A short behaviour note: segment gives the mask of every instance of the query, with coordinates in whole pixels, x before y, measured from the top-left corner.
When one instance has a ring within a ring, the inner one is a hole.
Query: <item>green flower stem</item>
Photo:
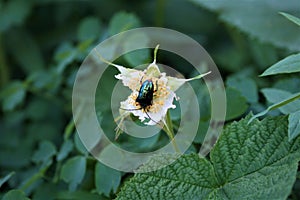
[[[174,138],[173,126],[171,118],[170,113],[171,112],[167,111],[166,120],[166,122],[163,128],[163,129],[167,134],[170,139],[175,151],[179,153],[180,153],[180,151]]]
[[[155,25],[158,27],[162,27],[164,23],[164,17],[166,2],[166,0],[157,0],[156,3],[156,8],[155,21]]]
[[[9,76],[9,67],[7,65],[6,60],[5,53],[2,41],[2,36],[0,33],[0,88],[6,84],[8,83],[10,77]]]

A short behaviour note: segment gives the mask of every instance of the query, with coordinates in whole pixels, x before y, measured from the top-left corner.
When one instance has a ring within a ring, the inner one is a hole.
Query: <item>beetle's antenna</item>
[[[146,110],[145,111],[146,115],[150,118],[149,119],[156,123],[156,124],[161,125],[160,123],[152,119]]]
[[[152,119],[146,110],[144,109],[145,112],[149,119],[156,123],[157,124],[162,125],[160,123]],[[130,109],[120,108],[120,109],[128,111],[131,111],[140,110],[144,108]]]

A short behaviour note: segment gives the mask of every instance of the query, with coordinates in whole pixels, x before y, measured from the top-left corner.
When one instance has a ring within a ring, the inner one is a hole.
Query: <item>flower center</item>
[[[166,81],[153,77],[151,78],[147,77],[142,79],[147,80],[152,80],[155,86],[154,88],[153,97],[152,103],[150,105],[143,109],[141,109],[144,113],[144,111],[152,113],[157,113],[161,111],[165,103],[165,101],[170,93],[168,87],[167,89]],[[130,95],[129,100],[129,104],[133,105],[136,109],[140,109],[142,107],[141,106],[136,100],[138,97],[138,91],[135,91]]]

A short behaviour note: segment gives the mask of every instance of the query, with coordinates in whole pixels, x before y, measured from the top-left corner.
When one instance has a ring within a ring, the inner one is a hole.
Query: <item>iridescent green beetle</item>
[[[154,90],[154,85],[152,81],[153,80],[147,80],[142,83],[141,84],[141,88],[140,86],[139,92],[137,97],[136,102],[140,105],[141,109],[147,110],[149,106],[153,105],[152,104],[153,96],[157,89],[157,82],[156,85],[156,90]]]
[[[157,90],[158,88],[158,84],[156,80],[156,88],[154,88],[154,85],[152,80],[150,79],[146,80],[144,82],[140,81],[141,85],[138,95],[135,101],[140,107],[141,108],[133,109],[124,109],[122,108],[120,109],[132,111],[133,110],[144,110],[144,111],[149,118],[150,119],[156,123],[159,123],[151,119],[151,118],[147,112],[152,104],[154,94]]]

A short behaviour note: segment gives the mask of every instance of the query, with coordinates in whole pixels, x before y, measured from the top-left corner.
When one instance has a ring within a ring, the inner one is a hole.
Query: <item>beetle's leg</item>
[[[140,83],[142,86],[143,81],[142,81],[144,76],[142,76],[142,78],[140,79]]]

